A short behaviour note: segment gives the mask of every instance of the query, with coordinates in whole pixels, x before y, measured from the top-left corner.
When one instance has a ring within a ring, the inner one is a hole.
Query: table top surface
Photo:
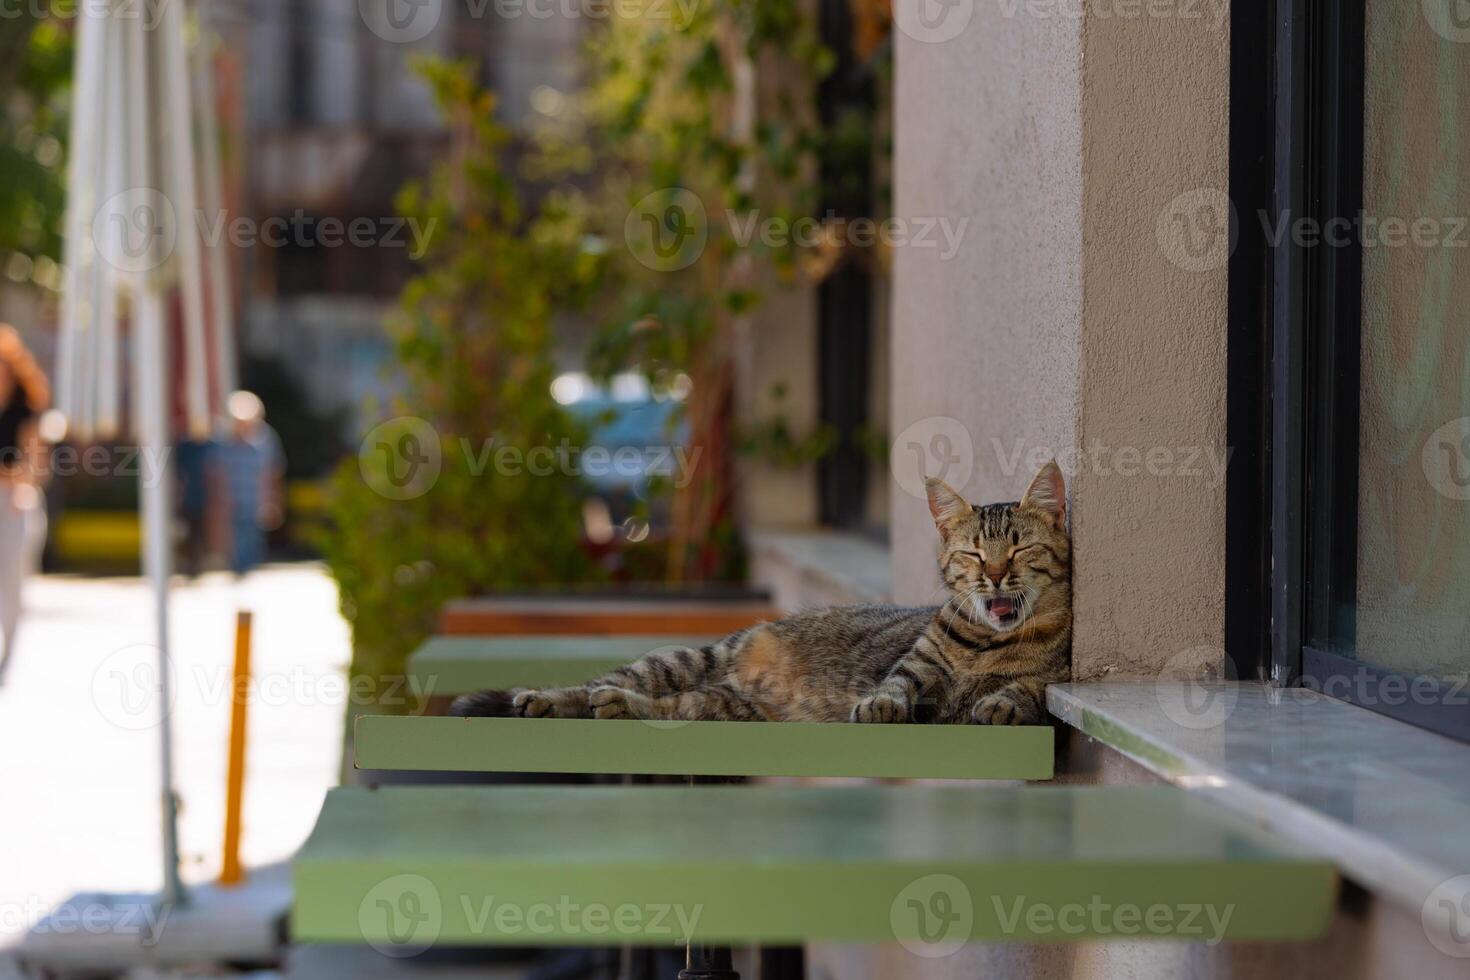
[[[1128,932],[1106,917],[1126,908],[1164,910],[1138,934],[1208,937],[1209,921],[1222,938],[1300,938],[1320,933],[1330,919],[1336,888],[1331,863],[1284,849],[1277,840],[1201,797],[1168,787],[653,786],[354,788],[331,791],[315,830],[295,861],[297,938],[309,941],[371,941],[386,934],[374,896],[393,908],[404,890],[414,892],[414,906],[435,908],[434,942],[527,942],[525,928],[502,928],[473,913],[490,901],[525,911],[544,905],[683,908],[699,920],[689,933],[705,940],[779,941],[824,938],[875,941],[932,940],[934,930],[913,918],[928,909],[966,912],[965,938],[1066,940]],[[583,921],[563,921],[535,935],[539,942],[585,941],[592,932]],[[1073,906],[1112,910],[1072,927],[1056,925]],[[614,936],[653,938],[647,922],[630,922]]]

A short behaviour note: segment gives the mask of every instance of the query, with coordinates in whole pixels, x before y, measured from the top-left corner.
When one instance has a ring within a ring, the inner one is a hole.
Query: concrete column
[[[1190,2],[1010,0],[956,0],[936,22],[898,9],[896,211],[914,220],[969,221],[955,255],[912,242],[897,252],[893,337],[895,466],[912,468],[914,443],[939,467],[947,449],[952,481],[976,501],[1016,500],[1037,462],[1056,452],[1069,478],[1076,565],[1074,672],[1080,678],[1152,675],[1176,657],[1198,662],[1219,657],[1223,640],[1224,447],[1229,59],[1227,0]],[[894,491],[894,578],[901,602],[936,598],[935,535],[922,500]]]

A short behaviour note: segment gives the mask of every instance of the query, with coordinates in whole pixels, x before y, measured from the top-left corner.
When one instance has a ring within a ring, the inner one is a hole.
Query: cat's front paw
[[[993,694],[980,699],[972,710],[972,716],[975,723],[983,725],[1021,725],[1029,723],[1020,705],[1012,698],[999,694]]]
[[[526,690],[517,693],[512,700],[512,712],[514,716],[531,718],[542,717],[555,717],[555,701],[546,692],[535,690]]]
[[[638,718],[643,716],[639,710],[642,696],[626,689],[613,686],[594,688],[590,693],[589,701],[594,717],[598,719],[619,719]]]
[[[887,724],[907,722],[909,713],[907,706],[897,698],[886,694],[875,694],[860,700],[854,707],[851,714],[851,721],[855,723],[874,724]]]

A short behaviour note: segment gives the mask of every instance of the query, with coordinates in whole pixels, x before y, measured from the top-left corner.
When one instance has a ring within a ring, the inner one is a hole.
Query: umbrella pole
[[[174,789],[170,707],[172,701],[169,648],[169,602],[170,550],[167,365],[164,331],[164,302],[156,282],[145,282],[137,293],[138,356],[136,361],[140,385],[140,446],[145,460],[153,458],[154,466],[140,469],[145,574],[153,591],[161,718],[159,723],[163,853],[164,861],[163,901],[167,906],[184,904],[185,896],[179,875],[179,852],[177,830],[177,799]]]

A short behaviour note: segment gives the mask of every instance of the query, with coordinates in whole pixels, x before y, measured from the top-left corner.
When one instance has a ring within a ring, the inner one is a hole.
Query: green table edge
[[[629,637],[548,636],[534,635],[511,637],[434,636],[422,643],[408,659],[408,677],[414,689],[429,697],[450,697],[490,688],[569,686],[584,683],[629,663],[643,653],[670,646],[697,646],[718,640],[712,636],[638,636],[637,653],[630,655],[590,655],[585,657],[545,656],[536,651],[551,642],[574,643],[592,648],[620,643],[627,645]],[[445,644],[486,649],[482,656],[446,655],[440,651]]]
[[[366,770],[733,776],[757,776],[1049,780],[1054,776],[1055,730],[1049,726],[864,725],[748,722],[672,722],[617,720],[359,716],[355,731],[355,765]]]

